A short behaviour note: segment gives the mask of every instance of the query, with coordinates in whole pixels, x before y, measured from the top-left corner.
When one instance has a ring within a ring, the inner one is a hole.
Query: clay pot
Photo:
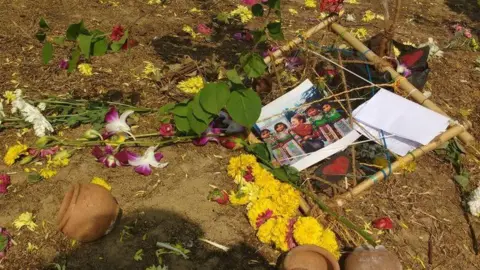
[[[96,240],[110,232],[114,225],[119,214],[120,210],[117,202],[108,190],[98,185],[89,183],[87,184],[75,184],[71,186],[69,190],[65,195],[57,216],[57,226],[58,230],[64,233],[68,237],[83,242],[88,242]]]
[[[287,253],[289,254],[286,255],[282,265],[282,270],[340,270],[340,266],[334,256],[328,251],[324,249],[314,245],[303,245],[294,248]]]
[[[371,246],[363,246],[358,248],[357,248],[346,258],[345,263],[345,270],[375,270],[379,269],[386,270],[403,270],[402,266],[398,258],[393,254],[388,251],[382,246],[378,246],[375,248]]]

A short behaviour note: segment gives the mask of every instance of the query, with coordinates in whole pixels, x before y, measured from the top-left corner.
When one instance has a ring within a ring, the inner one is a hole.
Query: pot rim
[[[67,214],[68,210],[72,205],[76,203],[79,194],[80,188],[80,183],[76,183],[70,186],[70,188],[63,200],[57,217],[57,228],[60,232],[61,231],[68,221],[70,217],[71,216]]]
[[[285,266],[285,262],[288,261],[289,256],[292,256],[297,253],[308,252],[313,252],[317,253],[325,258],[328,263],[329,263],[333,270],[340,270],[340,266],[337,259],[327,250],[318,246],[314,245],[300,245],[290,250],[286,256],[283,263]]]

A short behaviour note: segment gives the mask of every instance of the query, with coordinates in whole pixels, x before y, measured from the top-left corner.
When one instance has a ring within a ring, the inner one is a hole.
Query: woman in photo
[[[302,115],[298,114],[293,116],[291,120],[292,127],[291,131],[301,138],[299,142],[305,152],[308,153],[314,152],[324,147],[324,143],[321,138],[320,133],[315,131],[312,124],[306,123],[306,117]]]

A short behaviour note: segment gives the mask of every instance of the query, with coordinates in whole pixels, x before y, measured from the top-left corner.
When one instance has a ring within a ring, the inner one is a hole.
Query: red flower
[[[248,166],[246,171],[244,175],[243,176],[244,179],[248,182],[253,182],[255,178],[254,179],[252,167]]]
[[[110,37],[111,40],[114,41],[118,41],[123,37],[124,33],[124,28],[120,25],[115,25],[112,30]]]
[[[198,32],[204,35],[208,36],[212,34],[213,30],[211,28],[204,24],[198,24],[197,29]]]
[[[382,217],[384,218],[380,218],[373,221],[372,224],[374,228],[382,230],[386,230],[393,229],[393,221],[388,217]]]
[[[337,13],[341,11],[343,7],[343,0],[321,0],[320,11],[325,11],[333,13]]]
[[[229,196],[227,192],[224,190],[215,189],[211,191],[208,197],[209,200],[217,202],[219,204],[223,205],[228,204],[229,200]]]
[[[162,124],[159,129],[159,134],[164,137],[170,137],[175,135],[175,131],[173,125],[171,124]]]
[[[234,136],[231,136],[227,137],[220,137],[219,140],[220,144],[226,148],[231,150],[235,150],[242,149],[244,146],[243,141],[241,138]]]
[[[11,183],[10,176],[4,173],[3,173],[1,174],[0,175],[0,194],[4,194],[8,192],[7,188]]]
[[[271,218],[273,217],[273,211],[269,209],[267,209],[267,210],[258,216],[256,220],[256,227],[258,228]]]

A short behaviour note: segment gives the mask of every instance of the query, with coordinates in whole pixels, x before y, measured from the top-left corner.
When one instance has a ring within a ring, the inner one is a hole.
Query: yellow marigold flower
[[[16,95],[15,95],[14,91],[6,91],[3,95],[3,96],[6,100],[6,103],[9,104],[15,100],[16,99]]]
[[[230,191],[229,200],[232,205],[245,205],[249,203],[249,196],[246,194],[239,192]]]
[[[254,177],[255,184],[259,186],[260,187],[264,187],[272,185],[272,183],[277,184],[273,182],[278,182],[271,173],[260,166],[254,166],[253,171],[252,169],[252,174]]]
[[[275,206],[272,200],[264,198],[262,198],[252,203],[252,204],[248,210],[247,215],[251,226],[257,229],[259,224],[263,223],[262,220],[265,221],[270,217],[274,215],[275,210]]]
[[[359,39],[363,39],[367,37],[367,31],[366,29],[362,27],[363,28],[359,28],[353,31],[353,35]]]
[[[28,146],[23,144],[18,143],[18,144],[11,147],[7,150],[7,152],[4,157],[4,163],[8,166],[9,166],[13,165],[18,158],[24,154],[26,154],[26,150],[28,149]]]
[[[305,6],[308,8],[315,8],[316,6],[316,0],[305,0]]]
[[[412,161],[405,164],[402,164],[401,168],[404,172],[409,173],[410,173],[415,171],[417,166],[416,167],[416,162],[414,161]]]
[[[296,190],[290,185],[285,183],[280,183],[277,196],[273,197],[273,202],[277,205],[276,210],[278,215],[281,215],[287,217],[291,217],[297,215],[300,204],[300,193]]]
[[[193,94],[195,94],[199,92],[204,86],[204,82],[202,77],[200,76],[196,76],[180,82],[177,84],[177,88],[186,93]]]
[[[261,166],[257,163],[255,155],[245,154],[241,154],[240,156],[234,157],[230,159],[228,167],[227,166],[228,175],[233,178],[237,177],[239,175],[243,177],[243,173],[250,167],[252,169],[252,173],[257,167]]]
[[[42,168],[39,172],[40,175],[45,179],[49,179],[56,175],[57,173],[57,171],[53,169],[51,169],[48,167],[44,168]]]
[[[240,19],[242,23],[246,23],[249,21],[253,18],[253,15],[251,11],[248,7],[242,5],[238,5],[236,9],[232,11],[231,11],[229,15],[232,17],[236,17],[236,16],[240,17]]]
[[[196,38],[197,36],[196,32],[193,29],[193,28],[187,25],[184,25],[182,29],[185,32],[191,35],[193,37],[191,38]]]
[[[103,179],[98,177],[94,177],[91,181],[92,184],[95,184],[101,186],[110,191],[112,189],[111,185],[109,185],[107,181]]]
[[[241,198],[242,198],[242,202],[247,201],[247,203],[255,201],[259,198],[260,194],[260,187],[253,183],[249,182],[244,182],[240,187],[238,191],[234,197]],[[242,203],[242,204],[246,204],[246,203]],[[234,204],[236,203],[231,203]]]
[[[34,217],[32,213],[28,212],[23,212],[13,223],[13,224],[17,230],[20,230],[23,226],[27,227],[30,231],[34,231],[35,229],[38,225],[33,221]]]
[[[78,69],[81,74],[85,76],[89,76],[93,75],[92,70],[92,69],[91,65],[84,63],[79,65],[78,64]]]
[[[336,240],[335,235],[330,229],[325,229],[315,218],[311,217],[300,217],[294,225],[294,229],[293,234],[295,240],[299,245],[303,245],[310,244],[319,246],[326,249],[330,252],[338,259],[340,255],[338,244]]]
[[[277,248],[283,251],[288,251],[288,247],[287,238],[289,219],[282,217],[275,218],[270,219],[262,225],[260,227],[257,233],[257,237],[258,237],[260,241],[266,244],[273,244]]]
[[[291,13],[289,14],[296,15],[298,14],[297,10],[296,10],[292,8],[291,8],[287,10]]]

